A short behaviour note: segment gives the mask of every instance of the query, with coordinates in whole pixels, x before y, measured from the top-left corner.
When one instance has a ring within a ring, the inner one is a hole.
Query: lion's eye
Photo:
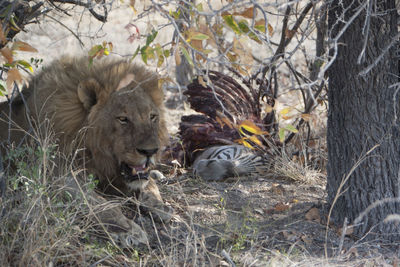
[[[156,114],[150,114],[150,120],[154,122],[155,121],[158,119],[158,115]]]
[[[127,124],[128,122],[128,118],[124,116],[121,116],[117,117],[117,120],[122,124]]]

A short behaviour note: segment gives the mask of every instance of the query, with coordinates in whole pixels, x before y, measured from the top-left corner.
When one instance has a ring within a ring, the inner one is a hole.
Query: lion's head
[[[144,186],[146,182],[149,167],[154,164],[156,157],[167,140],[167,133],[163,110],[163,93],[158,84],[157,75],[143,68],[124,61],[113,61],[95,62],[93,66],[89,67],[81,62],[67,62],[60,63],[64,71],[68,71],[68,78],[79,81],[76,86],[55,92],[52,103],[57,109],[53,111],[56,132],[64,132],[64,142],[71,142],[72,138],[80,137],[82,132],[84,137],[79,145],[74,145],[72,149],[83,148],[87,151],[88,167],[100,179],[100,186],[103,190],[115,194],[117,190],[125,193]],[[42,82],[47,77],[40,77]],[[65,85],[65,80],[58,82]]]

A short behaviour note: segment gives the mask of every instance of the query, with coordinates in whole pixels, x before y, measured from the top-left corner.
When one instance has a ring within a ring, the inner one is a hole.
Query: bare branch
[[[78,0],[48,0],[53,3],[55,2],[65,4],[71,4],[84,7],[88,9],[91,14],[98,20],[102,22],[106,22],[107,20],[108,12],[105,6],[103,4],[104,11],[104,15],[101,15],[94,11],[93,8],[94,6],[89,2],[85,2]]]

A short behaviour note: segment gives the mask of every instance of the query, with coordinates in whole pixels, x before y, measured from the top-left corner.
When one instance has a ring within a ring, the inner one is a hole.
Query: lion
[[[32,127],[32,121],[41,126],[44,121],[49,121],[57,139],[60,150],[67,156],[81,151],[77,160],[79,167],[87,170],[98,178],[98,190],[107,195],[136,196],[141,204],[151,213],[163,221],[169,221],[173,210],[164,204],[156,184],[151,175],[150,169],[158,158],[162,147],[166,144],[168,137],[164,115],[163,92],[159,87],[157,75],[141,66],[135,65],[121,59],[96,60],[90,65],[87,57],[73,57],[65,56],[52,63],[31,79],[28,86],[11,103],[11,118],[8,103],[2,103],[0,107],[0,139],[18,143]],[[118,208],[97,214],[100,221],[106,224],[114,224],[125,232],[121,239],[130,238],[126,243],[135,244],[148,242],[146,236],[139,226],[124,216]],[[89,197],[92,203],[100,203],[105,200],[100,194],[95,193]],[[11,136],[8,129],[10,119],[12,123]],[[71,182],[73,189],[78,186]]]

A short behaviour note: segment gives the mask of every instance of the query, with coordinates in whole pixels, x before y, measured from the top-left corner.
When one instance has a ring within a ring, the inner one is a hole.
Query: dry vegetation
[[[398,260],[390,245],[355,241],[351,235],[342,235],[340,228],[329,224],[325,207],[326,159],[325,130],[325,106],[321,105],[311,131],[305,126],[286,147],[274,156],[270,172],[247,177],[237,177],[221,182],[208,183],[192,177],[190,168],[183,168],[176,166],[160,166],[166,178],[158,181],[163,198],[176,210],[170,225],[157,224],[147,217],[140,216],[134,199],[115,199],[102,206],[92,206],[86,201],[84,192],[95,189],[96,183],[88,176],[80,197],[72,198],[63,188],[69,179],[75,179],[83,171],[71,169],[73,158],[55,162],[59,157],[52,134],[48,133],[38,140],[39,146],[34,145],[15,149],[8,157],[13,159],[15,171],[8,173],[10,166],[5,166],[7,181],[7,192],[0,200],[0,266],[7,266],[320,266],[398,266]],[[133,219],[147,231],[150,242],[146,246],[127,249],[122,249],[92,216],[94,210],[110,208],[114,205],[123,205],[125,215]],[[276,72],[281,89],[277,112],[289,106],[294,110],[301,110],[299,87],[288,67],[282,67]],[[168,128],[177,129],[179,115],[193,112],[187,109],[174,83],[167,91],[168,113],[174,115]],[[271,39],[279,41],[282,10],[276,11],[278,15],[271,22],[275,34]],[[300,70],[307,69],[305,62],[308,57],[297,51],[291,59]],[[128,52],[115,45],[117,54],[131,56],[134,49],[130,43],[119,40]],[[116,34],[127,37],[122,24],[109,39],[118,41]],[[162,37],[158,36],[157,42],[162,43],[171,36],[170,28]],[[312,40],[312,31],[303,34]],[[160,71],[166,74],[173,64]],[[53,51],[53,55],[59,53],[59,46]],[[31,40],[30,44],[35,46],[35,40]],[[310,45],[301,45],[302,49]],[[147,20],[154,22],[154,17]]]
[[[17,172],[8,176],[7,194],[1,201],[2,214],[0,256],[2,266],[152,266],[258,266],[394,266],[396,257],[384,254],[386,248],[354,242],[350,236],[342,239],[336,227],[326,228],[326,215],[323,207],[325,195],[324,188],[324,172],[285,155],[274,159],[276,163],[273,172],[250,177],[236,177],[223,182],[207,183],[191,176],[190,170],[161,166],[167,178],[158,181],[164,198],[175,210],[174,220],[168,225],[155,224],[150,218],[138,216],[134,199],[113,200],[103,206],[92,206],[87,203],[84,192],[94,189],[95,183],[88,177],[80,197],[72,198],[63,188],[68,180],[79,175],[79,170],[71,170],[71,158],[63,162],[64,175],[54,175],[55,161],[57,150],[50,134],[46,134],[39,147],[34,146],[17,149],[10,157],[15,160]],[[105,233],[91,214],[94,210],[110,208],[114,205],[124,205],[125,214],[144,227],[150,236],[148,246],[126,249],[121,248],[110,239],[112,233]],[[329,255],[323,254],[325,245]]]

